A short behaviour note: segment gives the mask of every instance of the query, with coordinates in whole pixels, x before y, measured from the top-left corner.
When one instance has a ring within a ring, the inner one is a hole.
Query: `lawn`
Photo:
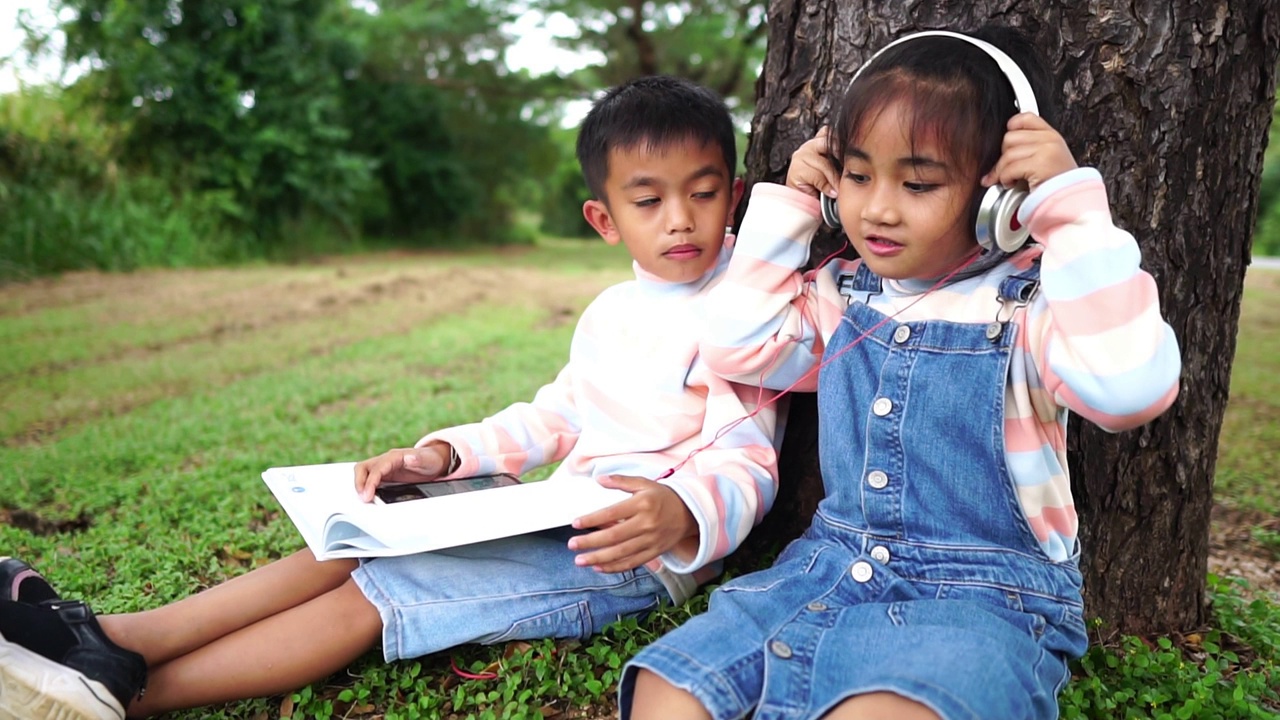
[[[481,253],[373,255],[302,265],[141,272],[125,275],[83,273],[0,287],[0,519],[0,554],[20,555],[44,571],[67,597],[88,598],[99,613],[139,610],[169,602],[297,550],[301,542],[259,478],[266,467],[359,459],[412,442],[429,429],[473,420],[531,394],[561,366],[576,316],[596,292],[631,275],[625,251],[595,242],[549,241],[534,249]],[[1280,682],[1280,521],[1280,271],[1250,273],[1219,467],[1212,568],[1247,578],[1250,585],[1213,581],[1217,623],[1190,636],[1128,640],[1090,652],[1064,696],[1065,717],[1274,717],[1280,710],[1274,689]],[[684,608],[667,610],[642,623],[624,622],[594,641],[477,648],[387,666],[374,651],[345,673],[294,694],[174,715],[183,718],[349,717],[353,718],[476,717],[593,718],[609,716],[617,671],[635,649],[706,602],[703,594]],[[450,669],[451,660],[463,668],[496,671],[496,680],[466,680]]]

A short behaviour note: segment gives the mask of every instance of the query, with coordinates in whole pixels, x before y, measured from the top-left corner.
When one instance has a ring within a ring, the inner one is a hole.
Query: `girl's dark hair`
[[[911,115],[909,136],[914,144],[924,138],[935,141],[951,171],[962,173],[975,182],[998,162],[1007,121],[1018,112],[1012,87],[995,60],[981,49],[963,40],[941,36],[926,36],[894,46],[876,57],[848,88],[838,106],[832,127],[830,151],[837,167],[842,166],[847,151],[876,116],[895,101],[903,100]],[[1019,66],[1032,88],[1042,117],[1056,128],[1056,109],[1053,104],[1052,77],[1043,58],[1024,33],[1011,27],[990,27],[968,34],[1003,50]]]
[[[595,103],[581,124],[576,145],[576,153],[585,181],[595,198],[605,201],[604,184],[608,174],[609,153],[613,149],[630,149],[638,147],[660,151],[671,145],[691,140],[706,145],[716,146],[722,154],[730,179],[735,175],[737,163],[736,144],[732,118],[723,100],[712,91],[691,81],[671,76],[650,76],[639,78],[612,88]]]

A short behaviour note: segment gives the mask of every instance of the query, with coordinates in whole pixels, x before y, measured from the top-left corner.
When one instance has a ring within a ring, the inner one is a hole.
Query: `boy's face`
[[[716,264],[727,226],[742,192],[742,182],[734,179],[725,164],[721,149],[713,143],[705,145],[689,140],[653,149],[642,143],[635,147],[611,149],[608,161],[609,174],[604,182],[604,200],[590,200],[584,206],[584,217],[609,244],[624,243],[632,256],[644,270],[666,281],[681,283],[698,279]]]

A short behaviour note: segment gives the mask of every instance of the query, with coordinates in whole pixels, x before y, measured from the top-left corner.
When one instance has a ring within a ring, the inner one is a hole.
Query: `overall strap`
[[[883,290],[883,282],[880,276],[871,271],[865,262],[861,262],[853,273],[844,273],[838,276],[837,283],[840,294],[846,297],[848,302],[852,302],[856,295],[861,295],[861,299],[864,303],[870,296],[880,294]]]
[[[1033,298],[1038,288],[1040,280],[1040,261],[1038,257],[1029,268],[1021,273],[1012,275],[1003,280],[999,288],[999,296],[1002,301],[1020,304],[1027,304]]]
[[[1031,301],[1039,289],[1040,279],[1040,261],[1038,257],[1028,269],[1020,273],[1009,276],[1002,280],[998,292],[1000,307],[997,311],[994,321],[988,324],[986,333],[989,340],[995,343],[1000,342],[1006,327],[1014,318],[1020,309],[1025,308]]]

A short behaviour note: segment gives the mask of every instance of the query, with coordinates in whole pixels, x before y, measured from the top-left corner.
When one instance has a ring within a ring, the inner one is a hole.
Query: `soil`
[[[1256,539],[1255,532],[1259,530],[1280,533],[1280,518],[1257,510],[1237,509],[1216,502],[1211,514],[1209,570],[1219,576],[1245,579],[1254,594],[1269,598],[1272,602],[1280,603],[1280,550],[1269,549]]]

